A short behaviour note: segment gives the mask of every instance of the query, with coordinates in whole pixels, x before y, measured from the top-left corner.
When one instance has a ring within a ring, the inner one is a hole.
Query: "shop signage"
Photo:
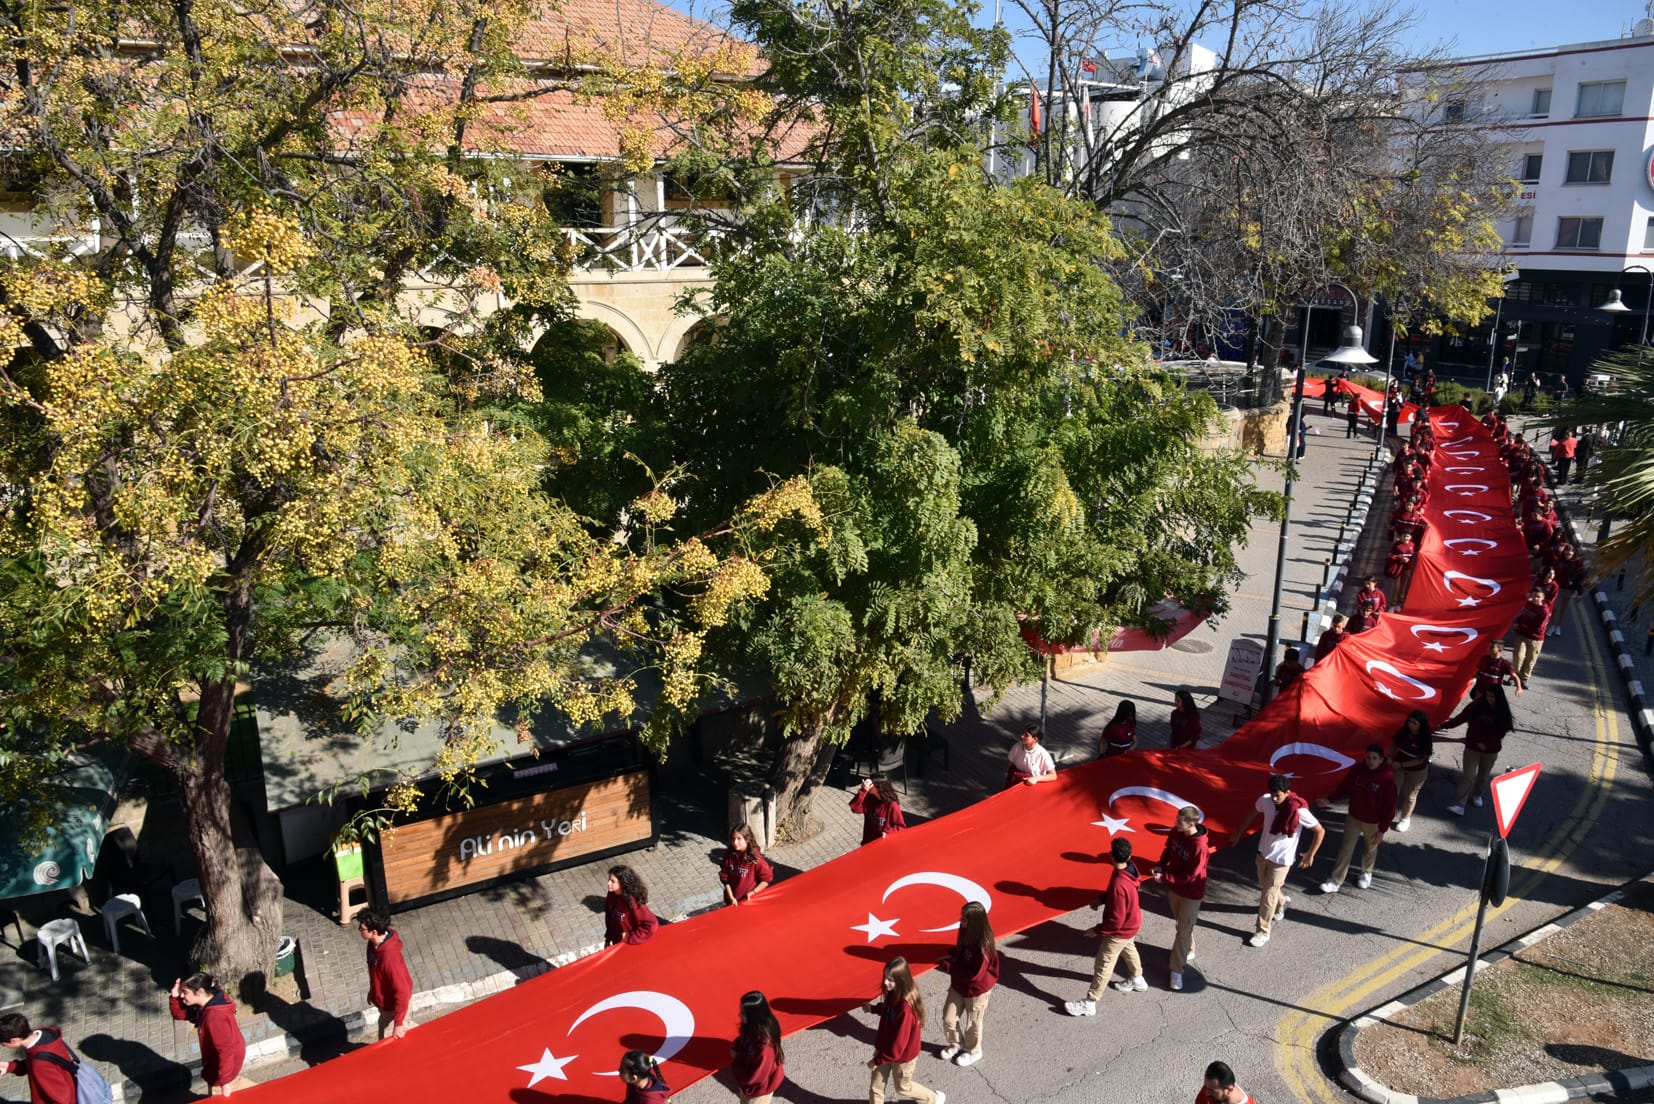
[[[636,770],[598,781],[575,785],[435,817],[400,826],[379,844],[379,856],[386,902],[393,906],[552,866],[650,840],[653,835],[648,770]]]
[[[1645,182],[1649,185],[1651,189],[1654,189],[1654,149],[1651,150],[1645,163]]]

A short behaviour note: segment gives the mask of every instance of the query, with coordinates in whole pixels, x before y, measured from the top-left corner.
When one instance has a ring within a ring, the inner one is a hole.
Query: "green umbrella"
[[[0,900],[74,888],[91,876],[115,801],[115,795],[126,757],[124,750],[106,746],[65,756],[62,769],[43,786],[0,819]],[[44,805],[49,826],[44,844],[25,847],[22,829]]]

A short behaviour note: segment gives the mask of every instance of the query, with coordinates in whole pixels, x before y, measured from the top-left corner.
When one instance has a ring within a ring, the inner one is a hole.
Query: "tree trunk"
[[[811,814],[816,791],[823,785],[838,745],[824,742],[823,737],[829,719],[820,719],[806,732],[790,737],[784,741],[770,775],[770,784],[775,793],[780,832],[790,841],[808,840],[821,830],[821,823]]]
[[[191,962],[215,974],[225,987],[247,1001],[262,991],[274,958],[282,920],[284,899],[280,881],[265,862],[245,818],[236,814],[224,768],[234,710],[235,682],[231,679],[204,685],[198,716],[197,744],[194,755],[178,755],[168,764],[179,786],[185,831],[195,857],[206,908],[207,924],[192,949]]]

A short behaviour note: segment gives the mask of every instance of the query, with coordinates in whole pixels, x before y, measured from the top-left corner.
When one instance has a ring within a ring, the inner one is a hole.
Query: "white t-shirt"
[[[1307,807],[1299,811],[1299,831],[1289,834],[1277,834],[1270,831],[1279,808],[1267,793],[1257,799],[1255,807],[1261,816],[1263,829],[1259,839],[1259,853],[1266,861],[1279,865],[1290,865],[1295,861],[1302,829],[1318,827],[1319,822]]]
[[[1008,759],[1014,769],[1026,772],[1032,776],[1038,777],[1055,772],[1055,764],[1051,753],[1041,744],[1036,743],[1032,750],[1027,749],[1019,739],[1010,749]]]

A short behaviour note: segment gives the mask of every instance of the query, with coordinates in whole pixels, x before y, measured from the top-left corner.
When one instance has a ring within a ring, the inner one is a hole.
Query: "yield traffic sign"
[[[1506,838],[1532,788],[1542,767],[1538,762],[1496,777],[1490,783],[1499,837]]]

